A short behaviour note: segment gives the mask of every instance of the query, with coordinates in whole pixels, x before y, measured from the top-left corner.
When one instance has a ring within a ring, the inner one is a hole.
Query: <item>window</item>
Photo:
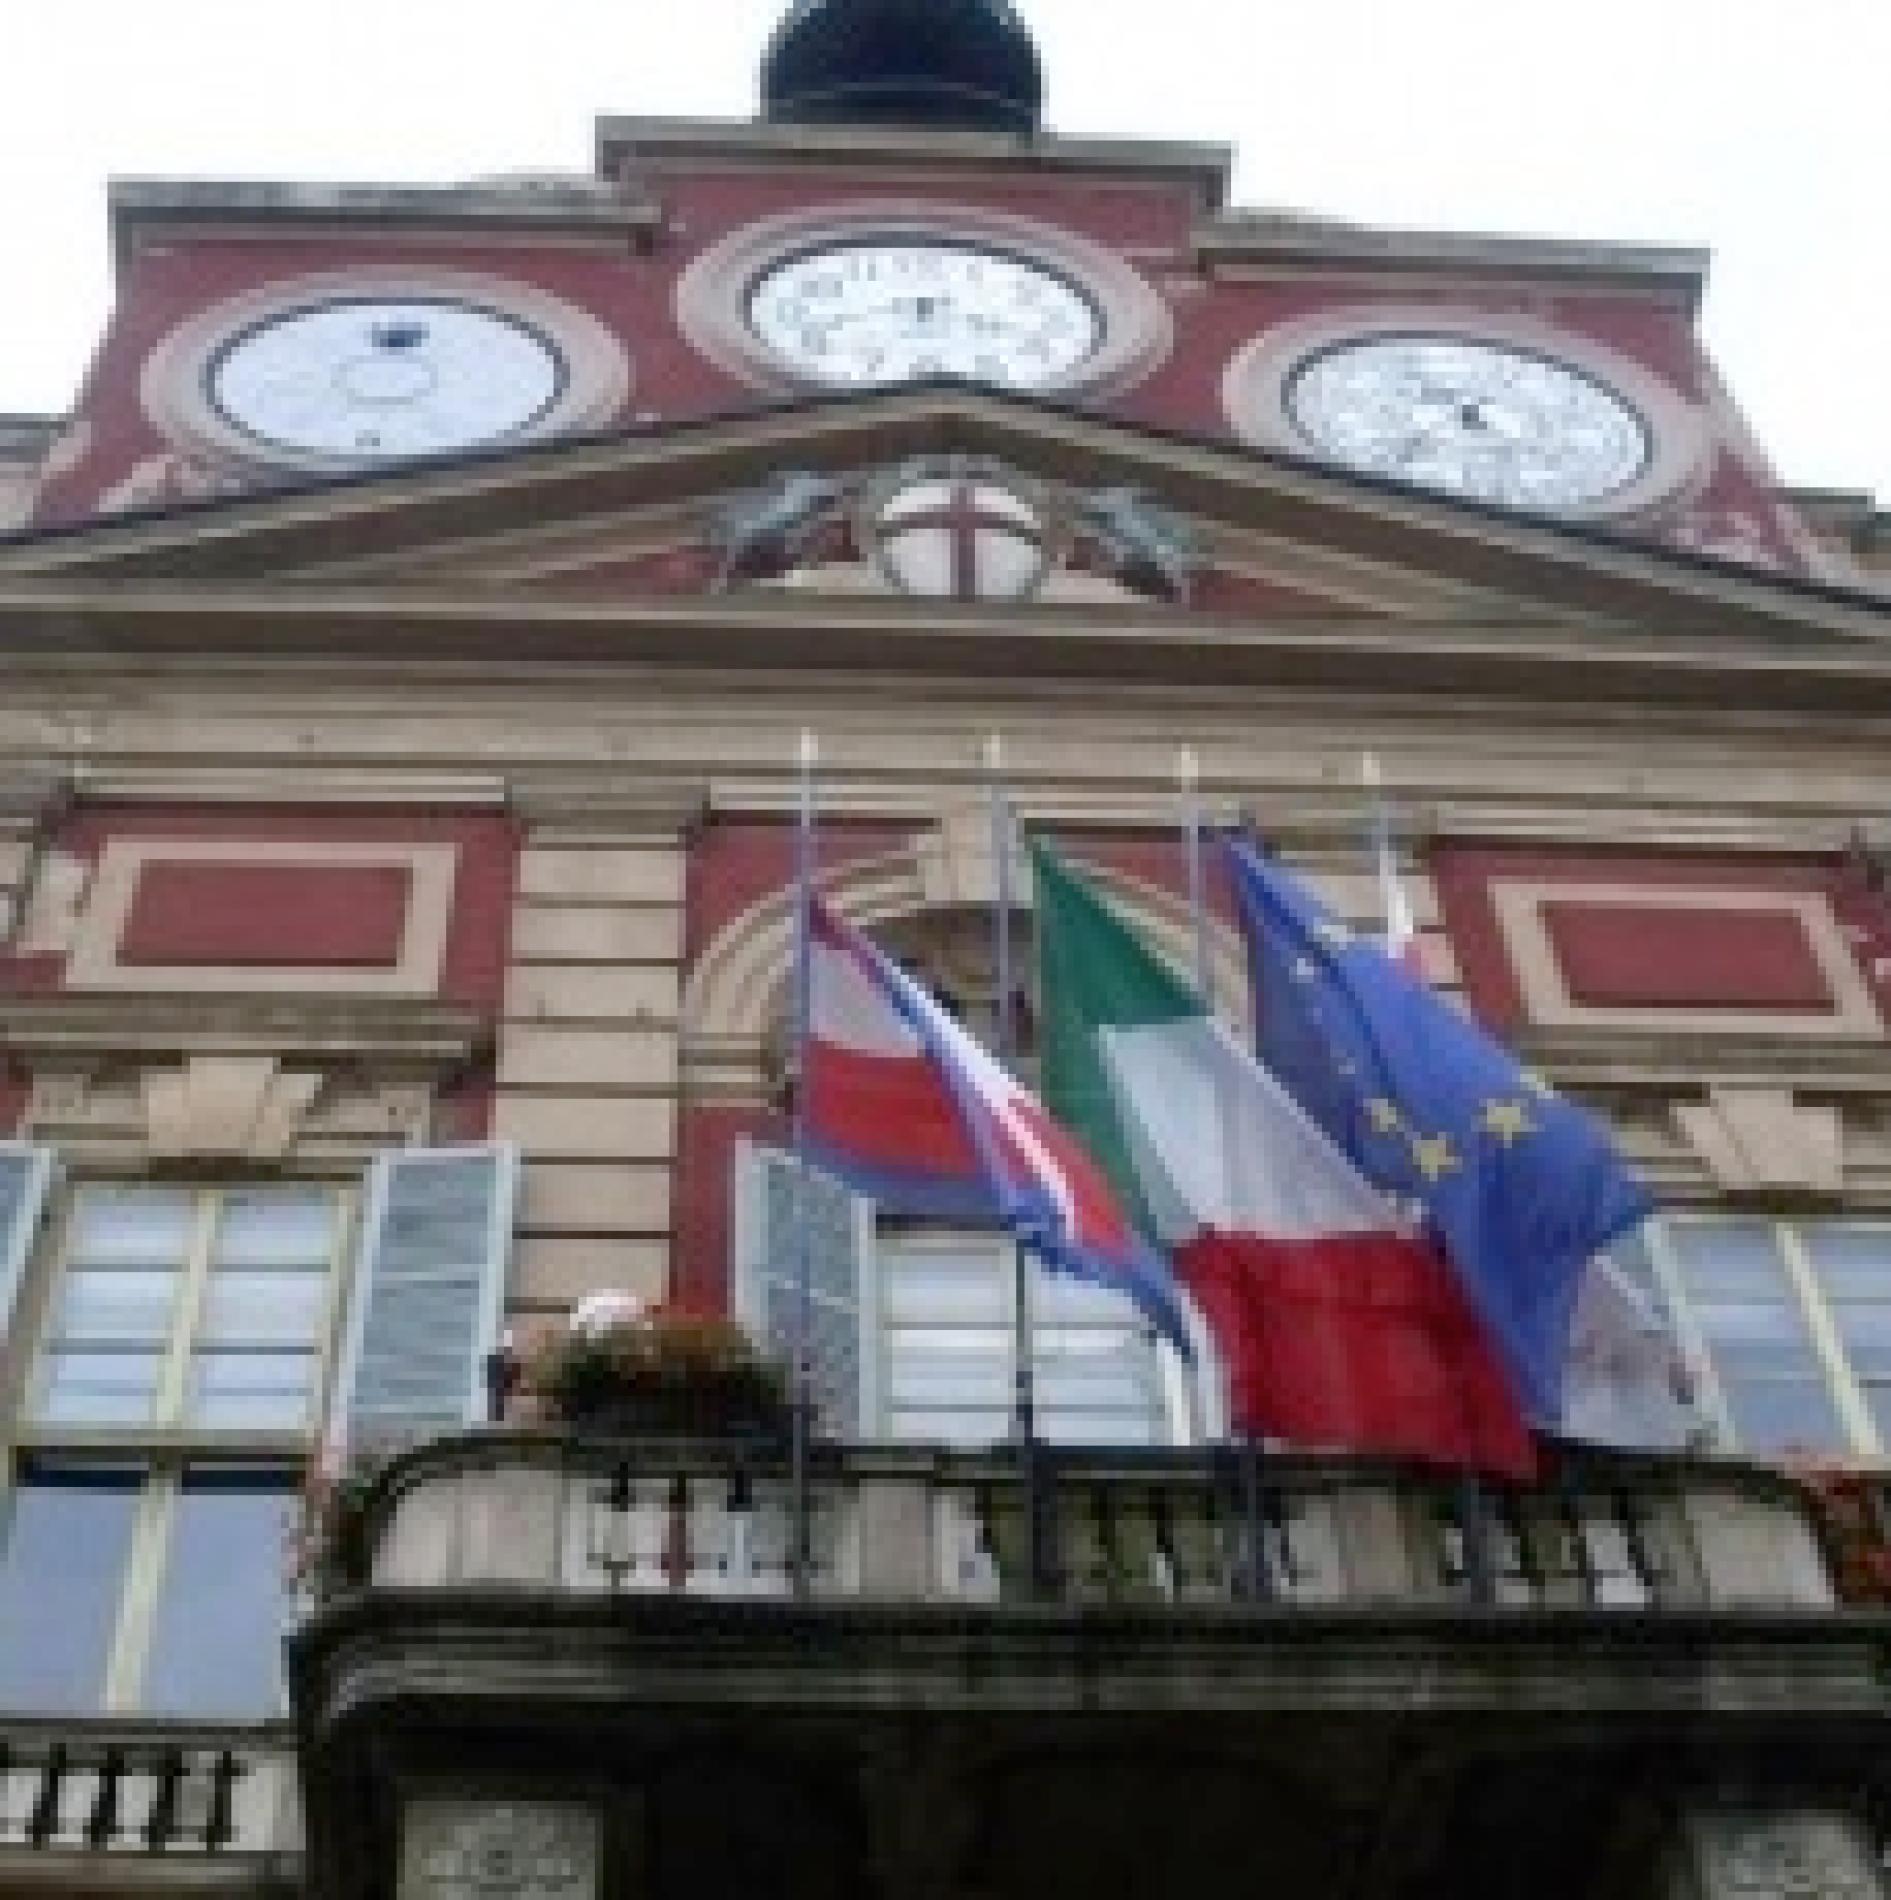
[[[1010,1238],[994,1232],[913,1225],[879,1215],[869,1202],[815,1171],[804,1205],[791,1156],[745,1143],[736,1168],[736,1303],[740,1317],[785,1358],[791,1357],[799,1310],[797,1259],[806,1244],[816,1397],[828,1429],[843,1438],[882,1438],[975,1446],[1001,1442],[1013,1434],[1016,1260]],[[1187,1435],[1188,1407],[1184,1369],[1124,1295],[1030,1265],[1027,1283],[1038,1431],[1048,1441],[1130,1446],[1171,1442]]]
[[[882,1222],[875,1251],[879,1274],[877,1350],[881,1399],[876,1433],[893,1439],[980,1445],[1002,1440],[1012,1433],[1016,1339],[1014,1251],[1008,1238],[990,1234],[934,1231],[896,1232]],[[1171,1436],[1161,1355],[1150,1330],[1122,1296],[1028,1264],[1026,1281],[1038,1425],[1045,1440],[1130,1446],[1166,1442]]]
[[[1876,1455],[1891,1446],[1891,1223],[1774,1220],[1763,1216],[1673,1215],[1651,1222],[1625,1264],[1641,1274],[1670,1312],[1703,1377],[1702,1401],[1728,1445],[1751,1452],[1838,1451]]]
[[[321,1185],[215,1187],[85,1184],[75,1190],[52,1246],[44,1310],[18,1410],[21,1451],[0,1501],[0,1705],[36,1712],[133,1711],[214,1719],[280,1713],[285,1535],[299,1485],[300,1455],[313,1434],[341,1279],[348,1196]]]

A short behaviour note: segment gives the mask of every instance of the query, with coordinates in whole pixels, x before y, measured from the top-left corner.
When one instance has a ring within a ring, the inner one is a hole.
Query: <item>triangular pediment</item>
[[[920,457],[979,456],[1070,492],[1136,488],[1189,522],[1205,567],[1226,580],[1211,608],[1236,619],[1413,618],[1783,635],[1885,637],[1891,614],[1873,597],[1673,552],[1623,536],[1423,494],[1297,458],[1152,430],[1034,400],[946,383],[808,400],[692,422],[426,464],[0,539],[0,584],[126,582],[446,592],[594,602],[704,587],[704,544],[718,509],[787,469],[850,476]],[[1094,611],[1111,603],[1095,592],[1071,603]]]

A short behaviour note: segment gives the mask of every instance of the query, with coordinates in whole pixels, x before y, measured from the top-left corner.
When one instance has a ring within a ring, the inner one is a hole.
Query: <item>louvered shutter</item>
[[[387,1449],[481,1421],[486,1415],[485,1361],[499,1337],[519,1169],[518,1151],[508,1143],[396,1150],[379,1157],[370,1176],[349,1326],[336,1386],[332,1434],[353,1449]]]
[[[786,1365],[792,1367],[799,1312],[802,1221],[806,1221],[811,1372],[818,1419],[826,1433],[845,1440],[874,1436],[880,1427],[877,1381],[877,1292],[871,1272],[873,1205],[818,1169],[807,1170],[804,1182],[792,1155],[745,1141],[738,1146],[735,1174],[736,1309],[739,1319]]]
[[[0,1338],[4,1338],[25,1272],[56,1170],[56,1157],[52,1149],[24,1142],[0,1141]]]

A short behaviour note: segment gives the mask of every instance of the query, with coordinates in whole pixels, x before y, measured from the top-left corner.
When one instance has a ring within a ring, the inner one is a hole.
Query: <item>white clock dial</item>
[[[504,439],[540,419],[560,397],[567,376],[561,353],[544,335],[509,315],[446,299],[344,298],[270,318],[232,338],[213,358],[207,369],[207,393],[215,410],[243,433],[267,446],[364,463],[467,447]]]
[[[755,335],[781,363],[810,380],[841,386],[884,384],[935,375],[958,376],[1013,388],[1042,389],[1068,378],[1096,353],[1103,340],[1103,317],[1089,297],[1056,271],[999,250],[961,241],[908,238],[841,243],[808,251],[764,270],[748,293],[748,319]]]
[[[1482,501],[1548,511],[1597,503],[1635,483],[1649,467],[1654,445],[1648,424],[1635,409],[1594,376],[1529,350],[1447,334],[1395,333],[1335,344],[1301,364],[1284,391],[1286,412],[1297,431],[1318,452],[1355,468]]]

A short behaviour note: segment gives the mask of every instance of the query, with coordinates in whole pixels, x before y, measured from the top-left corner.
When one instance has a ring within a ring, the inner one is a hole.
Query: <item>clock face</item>
[[[362,462],[425,454],[502,440],[540,419],[558,401],[567,378],[563,358],[551,340],[515,317],[448,299],[345,298],[271,317],[231,338],[208,364],[205,388],[215,411],[244,434],[269,447]]]
[[[1649,468],[1654,446],[1648,424],[1635,409],[1594,376],[1527,349],[1452,335],[1416,332],[1338,343],[1309,358],[1294,372],[1283,394],[1293,427],[1320,453],[1355,468],[1478,500],[1548,511],[1597,503],[1636,482]]]
[[[1053,386],[1079,370],[1103,343],[1104,324],[1097,304],[1064,275],[1020,257],[965,241],[919,238],[855,241],[816,248],[769,267],[752,282],[747,299],[747,319],[757,339],[796,375],[840,386],[878,385],[935,375],[960,376],[1006,387],[1032,389]]]

